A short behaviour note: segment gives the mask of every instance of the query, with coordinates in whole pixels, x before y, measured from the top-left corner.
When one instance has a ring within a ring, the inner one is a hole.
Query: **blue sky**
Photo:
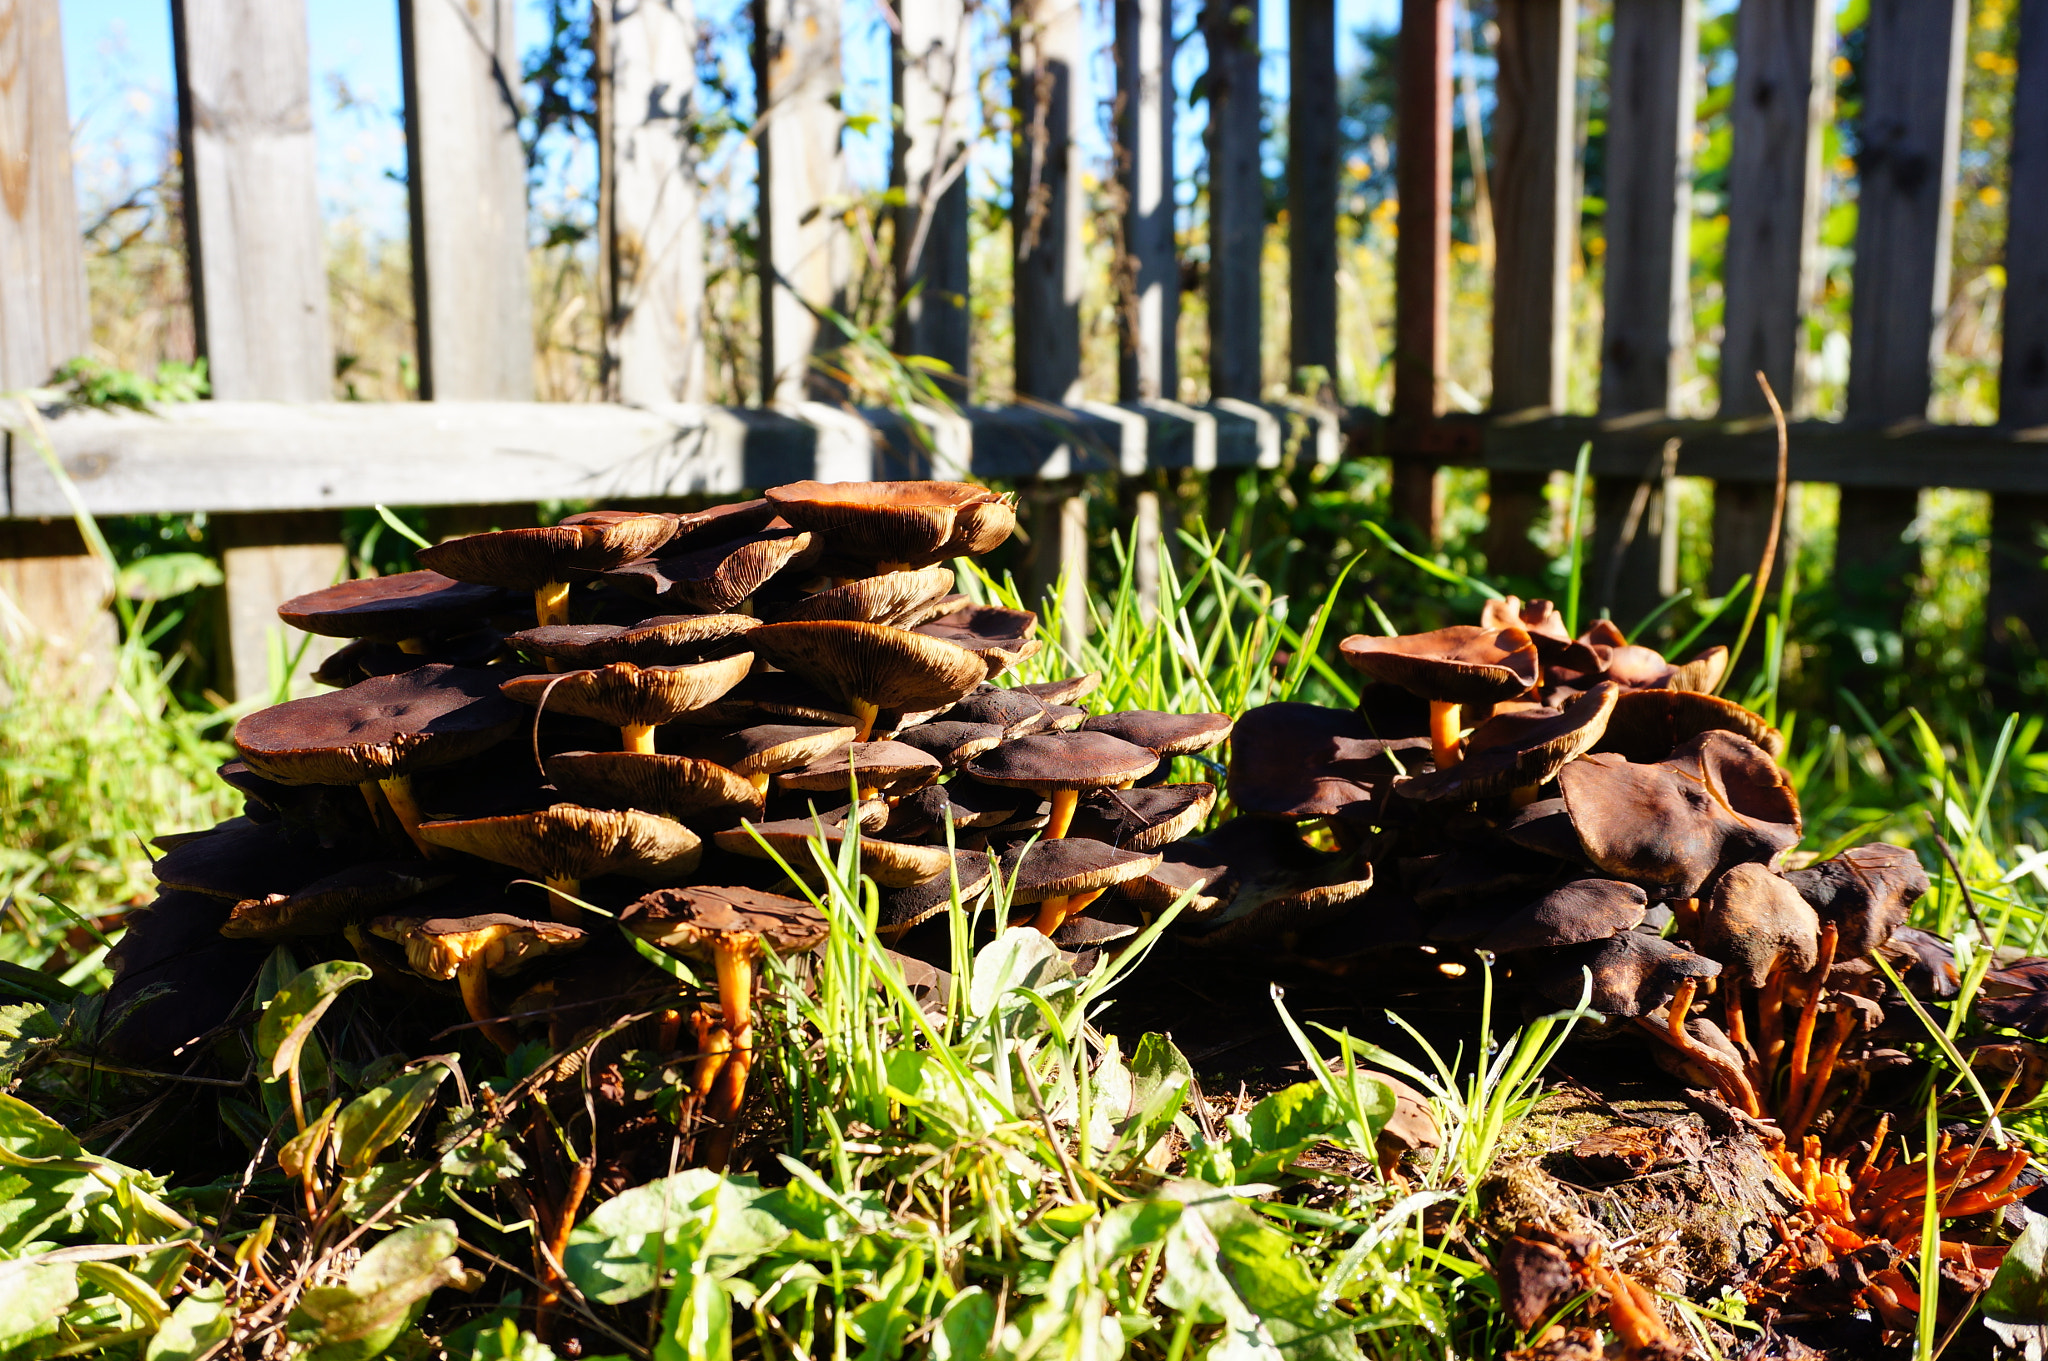
[[[162,142],[174,134],[173,73],[168,0],[62,0],[67,78],[81,196],[88,208],[113,201],[147,178],[161,160]],[[314,86],[314,110],[323,208],[331,220],[355,217],[373,231],[396,234],[404,231],[405,195],[393,176],[403,173],[404,145],[396,115],[401,103],[395,4],[357,0],[306,0]],[[847,0],[844,63],[848,111],[885,113],[888,100],[887,29],[873,0]],[[1286,94],[1286,0],[1266,0],[1262,12],[1266,87],[1277,97]],[[1347,35],[1359,27],[1394,23],[1399,0],[1340,0],[1341,63],[1349,66],[1358,56]],[[859,182],[872,185],[886,179],[887,143],[880,129],[848,143],[850,170]],[[729,68],[741,76],[746,64],[736,21],[746,0],[700,0],[699,13],[718,31],[731,34]],[[1088,50],[1099,55],[1091,78],[1099,83],[1112,79],[1107,56],[1106,3],[1088,2]],[[543,11],[529,1],[517,13],[522,48],[544,37]],[[1184,50],[1176,78],[1183,98],[1200,69],[1199,49]],[[1194,161],[1200,122],[1184,120],[1182,171]],[[588,170],[572,163],[551,179],[574,188]],[[1082,140],[1098,161],[1106,153],[1103,139],[1092,126]],[[1179,0],[1181,27],[1187,27],[1197,0]],[[984,165],[984,190],[991,189],[998,165]]]

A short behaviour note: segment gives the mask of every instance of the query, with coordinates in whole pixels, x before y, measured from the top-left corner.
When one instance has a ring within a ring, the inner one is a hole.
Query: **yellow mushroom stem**
[[[394,815],[410,840],[425,859],[443,859],[446,853],[421,837],[418,828],[424,817],[414,796],[410,777],[405,774],[381,779],[377,782]]]
[[[1080,794],[1079,789],[1056,789],[1050,795],[1050,811],[1046,828],[1040,840],[1048,841],[1064,838],[1067,834],[1076,811]]]
[[[496,1011],[491,999],[487,967],[480,954],[463,960],[457,970],[457,979],[465,1006],[472,1019],[478,1022],[481,1033],[503,1052],[509,1053],[518,1045],[517,1037],[510,1028],[495,1018]]]
[[[1071,895],[1047,899],[1041,904],[1039,913],[1033,924],[1042,933],[1050,937],[1066,921],[1078,915],[1102,896],[1107,888],[1099,888]]]
[[[550,915],[555,921],[572,926],[581,920],[581,909],[575,899],[580,893],[580,880],[574,877],[560,876],[548,876],[545,881],[549,894]]]
[[[772,777],[770,772],[757,770],[746,775],[757,791],[766,796]]]
[[[754,959],[760,948],[759,937],[751,932],[720,933],[713,945],[715,975],[725,1028],[736,1036],[751,1028],[751,1006],[754,978]]]
[[[856,742],[868,742],[879,714],[879,706],[865,699],[850,698],[850,706],[857,725]]]
[[[368,809],[374,827],[381,833],[390,831],[392,824],[389,805],[383,795],[378,780],[363,781],[358,787]]]
[[[664,1053],[673,1052],[678,1043],[683,1022],[682,1012],[673,1008],[661,1010],[658,1017],[657,1050]]]
[[[911,570],[911,564],[906,561],[885,561],[876,563],[876,575],[893,572]]]
[[[655,754],[655,724],[633,724],[620,727],[622,751],[641,754]]]
[[[1538,801],[1541,790],[1540,784],[1530,784],[1515,787],[1511,792],[1511,807],[1519,809]]]
[[[1446,770],[1454,767],[1459,763],[1462,734],[1460,704],[1433,700],[1430,703],[1430,734],[1435,764],[1438,770]]]
[[[700,1009],[690,1014],[689,1021],[696,1044],[697,1055],[692,1072],[692,1097],[699,1102],[709,1096],[730,1053],[731,1037],[707,1010]]]
[[[719,1074],[711,1105],[712,1117],[718,1121],[712,1130],[702,1162],[707,1168],[723,1173],[729,1165],[738,1127],[738,1117],[751,1064],[751,1033],[734,1036],[731,1054]]]
[[[703,1162],[714,1170],[723,1171],[730,1158],[751,1063],[752,994],[754,983],[754,958],[760,947],[758,935],[734,932],[720,935],[713,944],[713,959],[725,1032],[729,1036],[729,1054],[719,1074],[706,1113],[714,1126]]]
[[[1689,938],[1698,927],[1700,914],[1699,899],[1694,896],[1674,901],[1671,905],[1673,916],[1673,930],[1676,935]]]
[[[548,581],[534,591],[534,597],[537,626],[542,627],[567,624],[569,620],[569,606],[570,584],[562,581]]]
[[[401,652],[410,655],[423,655],[428,651],[427,639],[416,637],[399,640],[397,645]]]

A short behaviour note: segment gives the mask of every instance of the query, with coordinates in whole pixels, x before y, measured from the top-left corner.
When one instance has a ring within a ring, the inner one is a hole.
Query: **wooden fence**
[[[1547,479],[1590,438],[1597,484],[1594,550],[1622,617],[1671,589],[1669,477],[1716,478],[1714,560],[1721,585],[1758,558],[1775,458],[1753,371],[1789,395],[1813,277],[1833,47],[1832,0],[1743,0],[1739,9],[1720,417],[1686,422],[1669,417],[1687,291],[1698,0],[1615,0],[1610,58],[1604,329],[1598,416],[1564,416],[1570,264],[1576,249],[1576,0],[1499,0],[1492,413],[1446,415],[1452,0],[1402,0],[1396,344],[1391,411],[1343,411],[1261,392],[1259,6],[1288,0],[1232,0],[1207,6],[1212,399],[1177,402],[1171,0],[1114,0],[1119,157],[1125,200],[1120,402],[1081,400],[1082,193],[1072,136],[1103,92],[1086,89],[1081,0],[1013,0],[1016,406],[917,415],[934,438],[912,441],[898,416],[843,406],[812,370],[818,314],[846,283],[845,233],[826,206],[845,191],[838,108],[841,0],[756,0],[763,409],[704,405],[702,230],[690,135],[697,30],[689,0],[596,0],[607,404],[534,404],[513,0],[399,0],[421,396],[415,404],[334,403],[303,0],[173,0],[194,312],[215,400],[146,415],[73,413],[48,423],[56,455],[95,514],[210,511],[225,564],[235,688],[263,689],[276,601],[341,573],[337,511],[379,503],[458,507],[738,491],[788,479],[968,474],[1025,480],[1040,583],[1086,552],[1081,474],[1273,465],[1290,438],[1330,460],[1341,446],[1393,457],[1396,513],[1433,533],[1445,463],[1491,470],[1490,562],[1503,571],[1538,569],[1526,531]],[[1968,0],[1870,0],[1847,418],[1794,426],[1792,477],[1842,484],[1838,569],[1846,586],[1894,563],[1923,485],[1993,491],[1992,644],[2009,643],[2008,620],[2048,640],[2048,580],[2037,539],[2048,513],[2048,0],[2023,0],[2012,144],[2007,308],[1998,428],[1938,427],[1926,421],[1937,318],[1945,306]],[[0,1],[0,388],[34,386],[87,342],[56,0]],[[899,287],[923,283],[896,340],[967,370],[968,209],[962,178],[971,0],[902,0],[896,66]],[[1335,0],[1291,0],[1288,180],[1292,364],[1335,370],[1338,140]],[[0,589],[48,636],[78,650],[105,646],[107,581],[70,524],[64,493],[19,425],[9,430],[0,518]]]

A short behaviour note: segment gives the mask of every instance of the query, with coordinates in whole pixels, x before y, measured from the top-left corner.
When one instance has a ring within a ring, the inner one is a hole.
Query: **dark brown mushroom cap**
[[[771,847],[798,873],[806,872],[812,864],[804,843],[822,840],[828,854],[837,854],[838,846],[857,830],[843,822],[832,822],[823,817],[742,823],[739,827],[715,832],[713,839],[723,851],[769,860]],[[953,860],[945,848],[885,841],[863,833],[860,840],[861,870],[884,888],[910,887],[945,873]]]
[[[993,881],[991,861],[986,853],[974,850],[957,850],[954,854],[954,872],[938,874],[920,884],[883,893],[876,931],[887,940],[950,909],[956,880],[962,907],[971,907],[988,892]]]
[[[823,535],[835,555],[922,566],[956,556],[979,556],[1007,540],[1015,525],[1015,510],[1006,498],[983,487],[953,482],[800,482],[768,489],[766,496],[790,524]]]
[[[431,843],[548,878],[579,879],[615,874],[655,883],[675,883],[693,871],[701,855],[701,841],[694,832],[673,820],[637,810],[597,810],[564,803],[533,812],[472,819],[423,822],[419,827],[419,836]]]
[[[1159,764],[1154,752],[1104,733],[1068,732],[1032,735],[1010,741],[972,760],[965,773],[984,783],[1045,793],[1113,787],[1139,779]]]
[[[641,939],[660,948],[696,959],[709,959],[720,939],[735,944],[751,938],[765,944],[779,955],[795,954],[814,948],[829,936],[829,922],[819,910],[804,901],[744,887],[693,886],[661,889],[641,897],[621,913],[620,924]]]
[[[237,722],[231,737],[246,764],[260,775],[282,784],[354,784],[466,759],[511,735],[520,725],[524,712],[499,694],[499,677],[483,671],[432,663],[396,676],[376,677],[343,690],[290,701],[246,716]]]
[[[749,642],[761,656],[783,670],[796,673],[831,695],[903,711],[933,708],[958,701],[986,679],[987,668],[980,658],[956,645],[907,630],[860,622],[827,620],[767,625],[749,634]]]
[[[1037,615],[1032,611],[969,603],[945,614],[913,626],[918,633],[958,645],[982,659],[991,678],[1042,650],[1043,643],[1032,636],[1038,625]]]
[[[1481,608],[1480,626],[1496,630],[1518,627],[1530,635],[1532,640],[1546,640],[1560,644],[1569,644],[1572,640],[1565,626],[1562,614],[1550,600],[1533,599],[1525,603],[1515,596],[1510,596],[1486,601]]]
[[[1912,850],[1882,842],[1847,849],[1833,858],[1786,874],[1784,878],[1826,923],[1835,925],[1838,931],[1837,958],[1846,959],[1860,957],[1883,945],[1903,923],[1909,909],[1927,890],[1929,883],[1925,870]]]
[[[1350,666],[1373,679],[1391,683],[1421,697],[1449,703],[1480,704],[1512,698],[1535,686],[1539,677],[1538,655],[1528,634],[1518,626],[1495,628],[1459,625],[1420,634],[1389,637],[1354,635],[1340,643],[1340,652]]]
[[[996,829],[1011,824],[1022,809],[1042,807],[1038,793],[984,785],[970,779],[957,779],[942,785],[930,786],[902,798],[893,810],[890,824],[892,831],[901,827],[903,836],[941,838],[948,815],[956,831]]]
[[[1615,752],[1634,762],[1647,764],[1665,760],[1681,743],[1710,729],[1734,732],[1754,743],[1773,758],[1783,754],[1784,735],[1762,717],[1729,700],[1704,693],[1672,689],[1625,690],[1616,701],[1601,738],[1592,749],[1597,752]]]
[[[339,867],[337,854],[308,851],[290,843],[277,823],[255,823],[237,817],[204,832],[152,838],[166,852],[154,861],[152,871],[162,887],[238,901],[294,891]]]
[[[507,698],[522,704],[585,717],[617,727],[665,724],[718,700],[746,677],[753,663],[753,653],[742,652],[729,657],[688,665],[644,667],[622,662],[587,670],[523,676],[508,680],[500,687]]]
[[[1048,899],[1084,893],[1132,881],[1157,868],[1162,861],[1158,854],[1126,851],[1083,838],[1069,837],[1051,841],[1034,841],[1004,852],[997,870],[1005,884],[1011,885],[1010,902],[1019,907],[1041,903]]]
[[[630,626],[599,624],[545,626],[508,635],[506,642],[528,655],[567,662],[576,667],[594,667],[623,662],[644,666],[676,665],[703,661],[745,649],[744,633],[759,626],[760,620],[748,615],[713,613],[655,616]]]
[[[1138,746],[1150,749],[1162,758],[1192,754],[1211,749],[1230,737],[1234,725],[1227,715],[1204,712],[1182,714],[1143,710],[1131,710],[1091,716],[1080,724],[1080,731],[1104,732]]]
[[[829,619],[861,621],[907,628],[920,625],[944,610],[938,606],[950,594],[955,576],[949,568],[935,567],[894,571],[848,581],[844,584],[812,593],[782,607],[776,618],[783,622]]]
[[[508,976],[543,956],[581,949],[590,936],[580,928],[549,921],[528,920],[499,912],[461,918],[423,918],[400,915],[381,916],[368,924],[371,934],[403,945],[409,966],[424,977],[441,980],[453,979],[464,964],[480,957],[491,975]]]
[[[1577,1005],[1583,988],[1583,969],[1592,972],[1591,1009],[1605,1017],[1627,1020],[1668,1004],[1677,985],[1686,978],[1705,979],[1718,975],[1722,966],[1675,944],[1640,931],[1628,931],[1605,939],[1530,957],[1530,963],[1515,973],[1544,1000],[1561,1008]]]
[[[1253,817],[1239,817],[1200,837],[1173,842],[1160,848],[1161,863],[1157,869],[1123,887],[1126,896],[1151,910],[1163,910],[1187,891],[1194,890],[1182,920],[1196,925],[1218,916],[1241,896],[1250,901],[1269,897],[1275,886],[1303,888],[1320,885],[1352,885],[1362,878],[1369,884],[1370,869],[1361,874],[1356,856],[1320,851],[1303,841],[1288,823]]]
[[[932,755],[947,770],[956,769],[969,760],[1001,744],[1008,734],[998,725],[945,720],[924,723],[899,731],[893,740]]]
[[[605,808],[633,808],[681,821],[712,814],[714,821],[760,814],[763,794],[743,775],[710,761],[666,754],[575,751],[548,756],[543,763],[548,778],[562,793],[586,806]]]
[[[1772,866],[1801,838],[1801,820],[1791,780],[1758,746],[1739,736],[1718,730],[1703,733],[1682,745],[1669,760],[1647,765],[1630,763],[1615,754],[1589,755],[1567,765],[1556,777],[1586,858],[1605,875],[1642,885],[1658,898],[1693,898],[1720,873],[1737,863],[1754,862]]]
[[[424,566],[456,580],[531,592],[550,582],[564,581],[572,571],[601,571],[647,555],[669,540],[675,530],[674,518],[659,513],[593,512],[573,517],[553,527],[500,530],[453,539],[418,550],[417,557]]]
[[[321,636],[394,641],[473,626],[493,612],[524,603],[500,588],[455,580],[438,572],[423,570],[346,581],[287,600],[277,608],[280,619],[293,627]]]
[[[1088,959],[1089,953],[1135,935],[1144,928],[1143,922],[1129,919],[1133,915],[1120,903],[1103,909],[1093,905],[1087,911],[1067,918],[1052,932],[1051,939],[1056,946],[1080,959]]]
[[[1242,812],[1274,817],[1301,818],[1331,815],[1351,804],[1373,801],[1393,785],[1401,769],[1414,773],[1429,766],[1428,738],[1381,739],[1365,715],[1298,702],[1279,702],[1256,707],[1241,716],[1234,729],[1228,789],[1232,800]]]
[[[785,569],[800,568],[816,558],[818,547],[810,534],[773,527],[737,540],[693,547],[673,556],[641,557],[604,572],[604,581],[640,598],[694,611],[715,612],[731,611]]]
[[[1724,645],[1716,645],[1706,649],[1688,662],[1678,665],[1665,683],[1670,690],[1703,693],[1711,692],[1719,683],[1726,671],[1729,659],[1729,650]]]
[[[707,544],[733,541],[785,523],[779,521],[776,507],[763,497],[751,500],[712,506],[700,511],[670,513],[675,523],[675,532],[663,547],[672,553]]]
[[[779,777],[783,788],[822,792],[845,792],[852,784],[890,794],[905,794],[932,783],[944,772],[940,760],[917,748],[895,741],[873,741],[851,744],[836,753],[798,768],[782,772]]]
[[[843,697],[828,696],[800,677],[780,670],[752,673],[719,700],[677,720],[695,727],[726,728],[777,722],[835,726],[854,725],[857,721]]]
[[[1499,954],[1583,944],[1633,930],[1645,917],[1647,897],[1639,887],[1611,880],[1587,878],[1568,881],[1514,913],[1480,940],[1480,948]]]
[[[345,926],[391,904],[411,898],[432,887],[448,882],[454,877],[422,861],[361,862],[287,893],[274,893],[236,903],[220,933],[232,939],[280,940],[337,933]]]
[[[1181,839],[1201,824],[1215,804],[1216,786],[1198,782],[1122,790],[1097,789],[1082,796],[1069,831],[1071,836],[1092,839],[1127,850],[1151,851]]]
[[[1421,774],[1396,786],[1401,796],[1427,802],[1447,800],[1469,801],[1509,793],[1512,789],[1546,784],[1569,762],[1593,748],[1604,732],[1622,690],[1611,682],[1603,682],[1559,711],[1541,707],[1493,715],[1471,733],[1464,759],[1452,769]]]
[[[1024,687],[1004,688],[983,684],[934,717],[948,721],[971,722],[998,726],[1011,736],[1021,735],[1044,723],[1049,704]]]
[[[685,754],[721,765],[741,775],[772,774],[809,765],[844,750],[858,734],[852,726],[804,724],[759,724],[720,736],[699,740],[685,747]]]
[[[1716,883],[1710,900],[1703,906],[1692,940],[1695,949],[1723,964],[1731,976],[1754,987],[1762,987],[1772,972],[1783,966],[1799,976],[1811,971],[1818,959],[1821,922],[1815,911],[1787,881],[1757,863],[1731,866]]]
[[[1082,675],[1058,680],[1017,685],[1009,688],[1012,693],[1027,695],[1046,705],[1072,705],[1098,688],[1101,680],[1100,672],[1089,672]]]

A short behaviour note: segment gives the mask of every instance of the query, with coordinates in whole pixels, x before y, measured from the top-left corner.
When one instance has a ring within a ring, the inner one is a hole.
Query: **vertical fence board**
[[[1674,365],[1689,324],[1689,236],[1691,217],[1691,154],[1695,128],[1698,29],[1697,0],[1638,0],[1615,9],[1609,61],[1610,81],[1606,163],[1607,205],[1601,385],[1602,414],[1667,413],[1671,401]],[[1593,598],[1629,626],[1676,589],[1677,524],[1663,450],[1644,468],[1642,481],[1605,477],[1596,486]]]
[[[1868,25],[1859,160],[1859,205],[1846,415],[1850,421],[1881,424],[1925,418],[1931,390],[1936,319],[1947,306],[1968,0],[1872,0]],[[1917,512],[1918,493],[1912,489],[1841,488],[1835,571],[1843,602],[1898,627],[1902,620],[1912,551],[1903,539]]]
[[[325,401],[332,391],[333,357],[317,188],[305,9],[301,0],[174,0],[181,143],[188,172],[185,208],[195,330],[217,400]],[[213,528],[223,546],[227,645],[222,690],[242,700],[274,692],[275,640],[285,632],[274,611],[288,596],[329,584],[345,573],[346,559],[333,516],[325,534],[306,538],[299,516],[239,515],[219,517]],[[309,668],[339,645],[313,638],[305,654]]]
[[[0,164],[10,171],[0,178],[0,390],[42,385],[60,363],[86,350],[90,328],[74,191],[58,0],[0,0],[0,71],[10,77],[0,83]],[[0,531],[0,589],[17,609],[0,618],[0,641],[20,647],[23,630],[40,637],[59,658],[84,662],[84,683],[102,685],[110,674],[115,625],[105,606],[110,585],[105,567],[88,555],[77,529],[68,522],[14,524]],[[36,458],[24,435],[0,436],[11,439],[13,459]]]
[[[692,0],[595,0],[600,167],[599,282],[605,325],[605,380],[608,393],[629,404],[703,401],[706,381],[702,314],[705,284],[704,240],[692,129],[695,114],[697,25]]]
[[[1260,397],[1262,348],[1260,271],[1265,217],[1260,147],[1258,0],[1237,0],[1233,3],[1209,3],[1203,11],[1208,54],[1209,257],[1207,291],[1212,397],[1255,401]]]
[[[1338,43],[1335,0],[1290,0],[1290,93],[1288,109],[1288,166],[1290,359],[1295,387],[1304,368],[1321,368],[1326,376],[1314,395],[1332,402],[1338,367],[1338,291],[1337,222],[1340,140],[1337,64]]]
[[[970,349],[968,204],[966,175],[971,91],[971,13],[965,0],[923,0],[901,7],[893,64],[896,101],[902,112],[892,167],[892,184],[904,191],[904,201],[896,210],[894,264],[899,298],[908,298],[898,316],[895,343],[900,352],[935,357],[950,366],[953,376],[939,379],[961,401],[968,391]]]
[[[754,0],[756,81],[761,108],[758,122],[762,391],[769,403],[788,406],[812,396],[831,397],[830,385],[810,369],[813,352],[837,343],[806,304],[841,306],[850,264],[840,220],[820,207],[844,193],[844,168],[840,145],[842,116],[835,103],[840,86],[841,0]]]
[[[1725,319],[1720,365],[1722,416],[1754,416],[1767,411],[1753,374],[1762,370],[1790,411],[1798,395],[1796,358],[1802,323],[1813,293],[1815,245],[1819,221],[1821,142],[1830,94],[1828,63],[1832,47],[1832,0],[1743,0],[1737,19],[1735,88],[1731,108],[1733,142],[1729,175],[1729,223],[1724,261]],[[1711,589],[1723,592],[1760,560],[1771,511],[1772,488],[1763,484],[1723,482],[1716,487]]]
[[[1451,158],[1451,0],[1402,0],[1398,96],[1396,298],[1392,450],[1395,455],[1391,491],[1392,514],[1433,542],[1438,535],[1442,512],[1441,480],[1426,451],[1430,426],[1443,408],[1442,378],[1447,356]]]
[[[519,57],[513,30],[514,0],[399,0],[412,228],[413,291],[422,398],[448,400],[526,400],[533,394],[532,311],[527,269],[526,165],[518,134]]]
[[[1118,280],[1121,307],[1119,396],[1126,402],[1172,400],[1180,396],[1176,347],[1180,280],[1174,225],[1174,100],[1171,76],[1173,8],[1169,0],[1115,0],[1119,169],[1125,197],[1124,254]]]
[[[2010,213],[2005,252],[2007,299],[2048,299],[2048,0],[2024,0],[2019,9],[2018,71],[2012,110],[2009,195]],[[2048,571],[2043,570],[2039,535],[2048,525],[2048,496],[2001,494],[1993,499],[1990,584],[1987,606],[1988,660],[1994,686],[2010,695],[2016,669],[2037,659],[2048,643]],[[2048,427],[2048,309],[2037,305],[2006,308],[2000,376],[2000,422],[2016,428]]]
[[[1574,98],[1577,42],[1575,0],[1519,0],[1500,8],[1493,184],[1496,250],[1492,358],[1493,410],[1502,416],[1556,413],[1564,408],[1569,357],[1570,290],[1578,208]],[[1543,509],[1547,473],[1493,472],[1489,478],[1491,508],[1485,541],[1489,571],[1533,577],[1544,569],[1546,555],[1529,539],[1528,527]]]

